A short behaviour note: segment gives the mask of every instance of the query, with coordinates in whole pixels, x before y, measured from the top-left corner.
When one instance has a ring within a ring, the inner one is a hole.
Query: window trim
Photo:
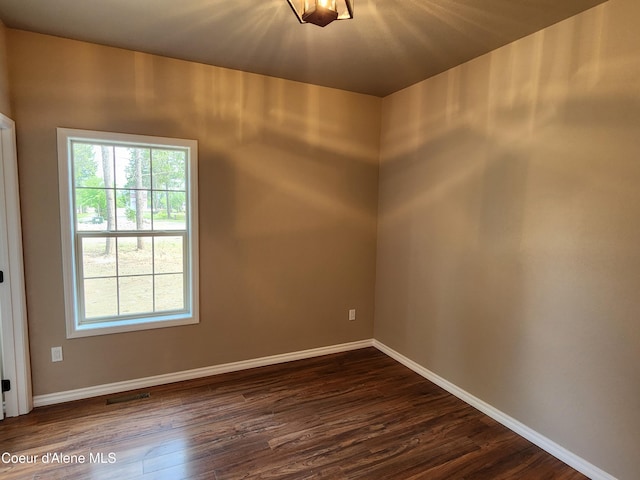
[[[193,140],[86,130],[57,128],[60,217],[66,328],[67,338],[74,338],[170,327],[199,323],[199,271],[198,224],[197,141]],[[77,250],[76,246],[78,239],[74,218],[74,193],[70,149],[72,141],[104,143],[142,147],[175,147],[184,148],[188,151],[187,172],[187,198],[189,212],[186,228],[188,240],[184,254],[186,258],[185,268],[189,271],[184,273],[187,277],[186,289],[191,294],[185,296],[186,312],[163,315],[152,315],[144,314],[139,317],[79,324],[77,308],[80,304],[79,300]]]

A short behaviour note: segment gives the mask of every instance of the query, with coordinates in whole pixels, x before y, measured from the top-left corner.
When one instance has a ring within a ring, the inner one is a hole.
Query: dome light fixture
[[[300,23],[311,23],[323,27],[336,20],[353,19],[353,0],[287,0]]]

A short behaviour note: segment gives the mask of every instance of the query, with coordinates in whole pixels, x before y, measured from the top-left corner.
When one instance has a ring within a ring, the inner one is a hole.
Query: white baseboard
[[[360,341],[259,358],[161,375],[55,393],[36,396],[33,399],[34,406],[38,407],[155,386],[270,365],[364,348],[373,346],[390,357],[482,412],[593,480],[616,480],[614,477],[518,421],[406,357],[376,340],[369,339]]]
[[[541,448],[560,460],[593,480],[616,480],[614,477],[532,429],[441,377],[378,341],[374,339],[373,346],[387,355],[465,402]]]
[[[99,396],[106,395],[182,381],[270,365],[359,349],[373,346],[373,339],[359,341],[270,356],[213,366],[125,381],[49,394],[34,396],[33,401],[35,407],[39,407]]]

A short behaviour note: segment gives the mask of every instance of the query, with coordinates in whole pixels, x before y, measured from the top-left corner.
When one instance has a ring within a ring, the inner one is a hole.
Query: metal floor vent
[[[142,392],[144,393],[139,393],[120,396],[107,399],[106,404],[108,405],[127,402],[137,400],[148,398],[150,397],[150,393],[146,392]]]

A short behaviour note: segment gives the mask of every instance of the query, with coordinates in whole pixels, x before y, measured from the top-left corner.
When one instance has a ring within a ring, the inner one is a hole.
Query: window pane
[[[155,299],[156,311],[161,311],[184,310],[184,295],[183,274],[173,274],[171,275],[155,275]]]
[[[156,237],[154,240],[154,269],[155,273],[184,273],[183,256],[183,245],[184,237]]]
[[[85,317],[87,319],[109,316],[114,316],[118,314],[117,303],[117,283],[116,278],[103,278],[99,279],[84,279],[84,295]]]
[[[78,188],[75,193],[76,195],[76,227],[77,231],[103,231],[107,229],[106,206],[107,197],[103,188]]]
[[[145,275],[153,273],[153,264],[152,237],[129,237],[127,238],[118,238],[118,272],[120,276],[129,275]]]
[[[74,141],[72,145],[73,165],[74,183],[76,187],[98,187],[114,188],[114,149],[112,146],[100,145]]]
[[[152,149],[152,168],[153,190],[179,190],[184,191],[186,183],[186,152],[182,150],[168,150]]]
[[[156,230],[186,230],[186,197],[185,192],[153,191],[153,228]]]
[[[150,191],[144,190],[119,190],[116,190],[116,199],[118,207],[118,218],[117,227],[119,231],[138,231],[151,229],[151,195]]]
[[[109,243],[114,243],[116,239],[107,237],[99,238],[82,238],[82,250],[83,272],[85,278],[96,277],[112,277],[116,275],[116,257]],[[106,255],[107,250],[112,253]]]
[[[96,146],[98,153],[98,170],[102,173],[98,175],[101,176],[103,180],[105,188],[115,188],[114,155],[114,147],[106,145]]]
[[[74,185],[77,187],[104,187],[103,177],[103,173],[101,169],[97,154],[98,150],[92,144],[73,142],[72,146],[73,164],[73,171]]]
[[[120,277],[119,282],[120,304],[120,314],[144,314],[153,312],[153,278],[150,274],[150,276]]]
[[[115,147],[116,167],[116,184],[117,188],[143,189],[147,189],[151,187],[150,158],[150,148]]]
[[[105,222],[106,222],[106,231],[115,231],[117,227],[116,208],[116,199],[115,190],[111,189],[105,189],[104,193],[106,201],[106,207],[104,211],[105,212],[101,212]]]

